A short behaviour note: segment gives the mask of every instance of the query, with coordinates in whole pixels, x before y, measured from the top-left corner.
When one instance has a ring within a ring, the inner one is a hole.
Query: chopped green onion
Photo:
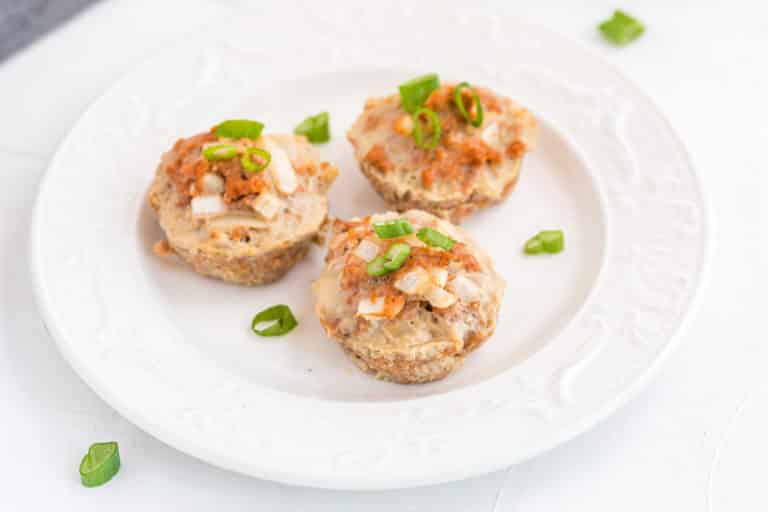
[[[402,108],[409,113],[413,113],[424,105],[430,94],[440,86],[438,74],[433,73],[424,75],[405,82],[399,86]]]
[[[379,256],[367,263],[366,268],[368,275],[376,277],[384,275],[389,272],[385,267],[386,260],[383,256]]]
[[[462,82],[456,86],[454,90],[454,101],[462,115],[468,123],[474,127],[478,127],[482,125],[484,116],[484,110],[478,95],[476,91],[466,82]],[[473,119],[466,110],[461,92],[463,88],[468,88],[472,94],[477,116]]]
[[[616,10],[611,18],[601,23],[598,27],[604,38],[616,45],[621,46],[625,45],[633,41],[639,37],[644,33],[644,25],[638,20],[620,10]]]
[[[436,230],[429,228],[421,228],[416,235],[420,240],[430,246],[437,247],[447,250],[452,249],[456,242],[451,238]]]
[[[537,237],[539,236],[534,236],[525,243],[524,250],[525,254],[538,254],[543,252],[543,246],[542,241]]]
[[[383,256],[376,257],[366,265],[366,271],[370,276],[379,277],[401,268],[411,253],[411,249],[408,244],[400,243],[396,243],[389,247]]]
[[[541,231],[538,236],[542,243],[544,251],[550,253],[560,253],[564,248],[564,235],[562,230],[549,230],[547,231]]]
[[[240,119],[238,120],[228,120],[221,123],[215,128],[214,133],[220,137],[223,137],[235,139],[245,138],[254,139],[258,139],[261,135],[264,125],[257,121]]]
[[[202,153],[205,159],[211,161],[215,161],[228,160],[233,158],[237,155],[238,151],[236,146],[229,144],[219,144],[217,145],[212,145],[205,148]]]
[[[253,318],[251,328],[254,333],[260,336],[279,336],[288,333],[296,327],[298,323],[288,306],[284,305],[277,305],[266,309],[256,314]],[[273,324],[263,329],[257,329],[258,323],[274,321]]]
[[[83,458],[80,464],[79,470],[82,484],[87,487],[93,487],[102,485],[112,479],[119,470],[121,464],[118,446],[117,442],[106,442],[102,443],[95,443],[90,446],[88,452]]]
[[[435,112],[428,108],[422,108],[413,113],[413,136],[417,146],[430,150],[434,149],[440,144],[441,130],[440,122],[439,118]],[[421,119],[422,114],[426,115],[429,121],[430,127],[433,131],[432,135],[432,139],[429,144],[425,144],[421,123]]]
[[[555,254],[563,251],[564,247],[564,234],[562,230],[543,230],[527,241],[524,247],[524,252],[527,254],[535,254],[546,253]]]
[[[376,223],[372,226],[378,237],[382,239],[389,239],[404,236],[413,233],[413,228],[409,221],[405,219],[396,219],[391,221],[380,223]]]
[[[330,141],[329,112],[323,112],[316,115],[308,117],[295,128],[294,133],[298,135],[305,135],[309,141],[313,143],[324,143]]]
[[[254,172],[259,172],[265,169],[271,163],[271,154],[267,151],[263,149],[254,147],[251,147],[246,149],[241,159],[241,164],[247,171]],[[255,163],[251,155],[256,155],[261,158],[261,163]]]
[[[408,244],[400,243],[395,243],[387,250],[383,256],[385,260],[383,267],[389,272],[397,270],[404,264],[411,252],[411,248]]]

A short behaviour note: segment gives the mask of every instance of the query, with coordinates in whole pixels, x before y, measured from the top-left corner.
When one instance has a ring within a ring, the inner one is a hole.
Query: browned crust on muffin
[[[407,192],[403,195],[398,195],[396,190],[390,183],[381,169],[372,166],[366,162],[361,162],[361,170],[378,194],[394,209],[401,212],[411,209],[421,209],[457,224],[461,222],[476,211],[503,202],[510,194],[519,180],[519,170],[522,160],[517,162],[517,171],[512,178],[505,186],[500,197],[496,198],[481,195],[475,192],[465,201],[460,199],[440,201],[432,201],[416,198]]]
[[[452,342],[447,340],[443,343],[435,343],[436,347],[442,347],[426,353],[410,352],[382,353],[377,354],[362,352],[354,342],[346,338],[335,335],[335,328],[320,315],[320,323],[330,338],[337,342],[352,361],[362,370],[374,376],[378,379],[403,384],[415,384],[426,383],[442,379],[464,363],[465,355],[479,346],[493,334],[495,326],[483,333],[472,334],[463,347],[458,347]]]
[[[397,360],[391,360],[384,358],[365,358],[353,351],[342,345],[345,352],[360,369],[374,376],[378,379],[403,384],[421,384],[439,380],[444,378],[464,363],[464,355],[447,355],[424,361],[413,361],[401,359]]]
[[[203,251],[193,252],[180,247],[169,244],[175,253],[194,268],[200,274],[234,283],[251,286],[268,284],[280,279],[294,266],[307,255],[312,239],[304,239],[280,249],[276,249],[264,254],[231,258],[226,255]]]

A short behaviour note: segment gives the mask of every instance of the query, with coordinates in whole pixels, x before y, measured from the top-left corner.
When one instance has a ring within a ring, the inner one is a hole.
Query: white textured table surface
[[[768,214],[760,201],[766,199],[768,176],[761,165],[768,134],[765,123],[768,83],[768,10],[759,4],[702,2],[690,7],[669,7],[667,2],[624,2],[623,7],[647,23],[647,34],[633,46],[618,50],[604,45],[595,34],[595,25],[615,8],[614,2],[595,1],[586,6],[564,1],[499,2],[482,6],[501,16],[523,16],[591,46],[643,87],[669,117],[687,145],[702,176],[714,212],[715,244],[705,295],[682,344],[650,386],[638,398],[591,432],[538,458],[502,472],[462,482],[427,488],[375,493],[353,493],[294,488],[247,478],[219,470],[169,448],[130,425],[96,397],[63,361],[42,326],[34,304],[26,262],[26,230],[37,185],[56,146],[82,110],[117,78],[179,37],[195,37],[196,28],[219,19],[230,8],[252,11],[256,24],[269,22],[270,9],[301,9],[287,1],[272,6],[237,0],[116,0],[103,3],[0,66],[0,111],[4,115],[0,136],[0,304],[0,510],[79,510],[107,505],[116,510],[183,508],[187,510],[303,510],[590,511],[767,511],[764,487],[768,424],[768,331],[760,315],[765,310]],[[125,465],[116,480],[100,489],[81,488],[77,473],[78,461],[92,440],[119,440]],[[434,8],[460,10],[462,5],[441,2]]]

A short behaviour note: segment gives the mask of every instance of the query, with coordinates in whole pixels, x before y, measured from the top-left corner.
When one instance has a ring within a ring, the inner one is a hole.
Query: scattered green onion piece
[[[252,321],[251,328],[254,333],[258,335],[267,337],[284,335],[294,329],[299,324],[288,306],[284,305],[277,305],[266,309],[256,314]],[[256,326],[261,322],[276,321],[271,325],[263,329],[257,329]]]
[[[553,254],[561,252],[564,248],[564,233],[560,230],[549,230],[545,231],[541,231],[538,236],[542,243],[544,251]]]
[[[542,241],[537,237],[539,236],[534,236],[525,243],[524,250],[525,254],[538,254],[543,252],[543,246]]]
[[[403,265],[411,253],[411,249],[408,244],[400,243],[395,243],[385,252],[384,256],[385,262],[383,263],[383,267],[390,272],[397,270]]]
[[[106,442],[102,443],[95,443],[90,446],[88,452],[83,458],[80,464],[79,471],[82,484],[87,487],[94,487],[102,485],[112,479],[119,470],[121,464],[118,446],[117,442]]]
[[[211,161],[215,161],[228,160],[233,158],[237,155],[238,151],[236,146],[229,144],[219,144],[217,145],[212,145],[205,148],[202,153],[205,159]]]
[[[255,173],[264,170],[271,163],[271,154],[267,151],[260,148],[252,147],[246,149],[241,159],[241,166],[248,171]],[[260,157],[263,163],[258,164],[252,160],[252,155],[256,155]]]
[[[305,135],[309,141],[313,143],[324,143],[330,140],[329,112],[323,112],[316,115],[308,117],[295,128],[294,133],[298,135]]]
[[[457,243],[451,238],[436,230],[429,228],[421,228],[416,235],[421,241],[432,247],[438,247],[448,251]]]
[[[620,10],[616,10],[611,18],[601,23],[598,28],[606,40],[618,46],[623,46],[633,41],[638,38],[643,34],[645,29],[643,24],[638,20]]]
[[[397,219],[386,222],[373,224],[373,229],[380,239],[389,239],[404,236],[413,233],[413,228],[409,221],[405,219]]]
[[[214,133],[220,137],[236,139],[245,138],[254,139],[258,139],[261,135],[264,125],[257,121],[240,119],[238,120],[228,120],[221,123],[215,128]]]
[[[439,118],[435,112],[428,108],[422,108],[413,113],[413,136],[417,146],[430,150],[434,149],[440,144],[441,130],[440,122]],[[429,144],[425,144],[420,118],[422,114],[427,116],[432,130],[432,139]]]
[[[381,276],[387,274],[389,271],[385,267],[386,260],[383,256],[379,256],[367,263],[366,267],[366,271],[368,275],[375,277]]]
[[[401,100],[401,104],[404,110],[409,113],[413,113],[424,105],[430,94],[440,86],[439,78],[437,74],[431,73],[410,80],[400,85],[399,88]]]
[[[562,230],[543,230],[527,241],[524,247],[524,252],[527,254],[535,254],[546,253],[555,254],[564,251],[564,234]]]
[[[456,86],[454,90],[454,101],[462,115],[468,123],[474,127],[478,127],[482,125],[484,117],[484,110],[478,95],[468,82],[462,82]],[[463,88],[468,88],[471,92],[476,110],[476,116],[474,120],[466,110],[461,92]]]

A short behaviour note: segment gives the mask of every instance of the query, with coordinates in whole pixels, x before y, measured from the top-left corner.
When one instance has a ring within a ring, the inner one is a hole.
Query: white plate
[[[124,78],[85,113],[56,153],[40,191],[32,231],[32,264],[41,309],[52,334],[70,363],[98,394],[137,425],[174,447],[222,467],[271,480],[331,488],[391,488],[449,481],[494,470],[529,457],[579,434],[629,399],[670,350],[700,282],[707,236],[706,214],[700,188],[682,145],[655,106],[628,81],[589,52],[544,30],[519,22],[465,18],[434,15],[430,26],[418,15],[402,18],[396,39],[374,20],[351,23],[311,7],[304,18],[291,20],[290,34],[279,30],[280,20],[262,24],[258,40],[238,22],[182,43]],[[178,137],[202,131],[225,117],[249,117],[265,121],[269,132],[288,131],[307,114],[330,110],[334,139],[320,151],[343,170],[330,195],[332,214],[344,217],[384,210],[384,205],[358,172],[344,133],[369,95],[392,93],[402,80],[433,69],[446,78],[488,85],[530,107],[541,121],[540,146],[524,163],[520,184],[506,203],[478,214],[464,225],[493,258],[509,284],[496,334],[459,370],[441,382],[411,387],[379,382],[359,372],[319,328],[308,284],[319,272],[323,254],[319,248],[275,286],[244,288],[200,277],[187,269],[163,263],[152,255],[151,246],[161,235],[143,199],[160,154]],[[263,340],[249,333],[249,318],[264,306],[290,303],[301,324],[283,339]],[[568,249],[558,256],[524,257],[519,248],[529,236],[543,228],[564,228]],[[440,51],[413,52],[438,32],[475,31],[470,27],[485,27],[473,36],[441,41]],[[313,48],[295,36],[310,33]]]

